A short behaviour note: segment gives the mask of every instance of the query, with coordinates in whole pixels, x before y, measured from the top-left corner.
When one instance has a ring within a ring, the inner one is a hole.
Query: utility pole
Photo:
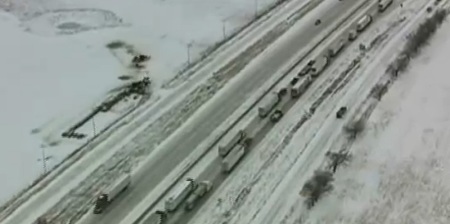
[[[255,14],[255,18],[257,18],[258,14],[258,0],[254,0]]]
[[[96,131],[95,120],[95,116],[93,116],[91,120],[92,120],[93,130],[93,137],[97,136],[96,135]]]
[[[53,157],[51,156],[46,156],[46,154],[45,150],[46,146],[45,145],[41,145],[41,154],[42,158],[38,159],[38,161],[42,161],[43,165],[43,170],[45,175],[47,172],[47,163],[46,165],[47,160],[51,159]]]
[[[225,41],[226,37],[226,20],[224,20],[226,19],[222,20],[222,26],[223,38]]]
[[[191,62],[190,55],[190,48],[192,47],[193,43],[194,42],[191,42],[187,44],[187,55],[188,59],[187,57],[188,63],[189,66]]]

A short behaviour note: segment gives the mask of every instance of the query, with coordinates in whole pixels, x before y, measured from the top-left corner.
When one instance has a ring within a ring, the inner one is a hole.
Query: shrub
[[[448,13],[447,10],[439,9],[429,18],[420,25],[416,31],[412,34],[408,40],[405,48],[402,53],[410,57],[414,56],[418,53],[420,48],[427,44],[430,38],[436,31],[439,26],[445,19]]]
[[[353,121],[345,126],[344,125],[344,130],[348,135],[348,137],[352,139],[356,138],[359,134],[363,132],[365,128],[365,121],[361,119],[357,119],[359,120]]]

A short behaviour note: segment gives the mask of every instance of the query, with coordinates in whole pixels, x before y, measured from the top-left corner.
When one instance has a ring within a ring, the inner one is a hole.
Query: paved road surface
[[[109,224],[118,223],[177,165],[192,152],[200,142],[204,139],[243,103],[247,97],[265,82],[272,75],[282,68],[284,64],[292,58],[302,47],[307,45],[321,31],[334,22],[334,20],[354,4],[358,0],[349,0],[341,2],[336,1],[334,4],[322,4],[314,11],[321,13],[316,16],[322,20],[321,26],[314,26],[315,17],[309,19],[307,26],[303,26],[301,20],[298,27],[294,26],[289,32],[296,32],[285,43],[279,44],[261,64],[265,65],[253,70],[250,74],[246,74],[242,81],[237,83],[219,98],[215,99],[209,110],[203,111],[203,119],[196,122],[177,136],[167,146],[167,150],[163,150],[158,161],[150,166],[143,177],[138,180],[133,186],[116,200],[103,215],[97,217],[92,223],[105,224]]]
[[[210,166],[206,168],[204,172],[198,177],[198,180],[210,180],[214,185],[213,191],[224,181],[227,176],[221,173],[220,165],[220,159],[218,158],[212,162]],[[258,131],[255,136],[252,136],[255,143],[261,141],[274,125],[266,119],[262,120],[256,117],[256,119],[250,123],[249,130],[257,129]],[[184,224],[188,222],[196,213],[200,207],[199,205],[193,210],[187,213],[183,212],[179,212],[175,213],[173,217],[171,217],[168,224]],[[279,106],[285,111],[289,110],[297,101],[293,100],[290,100],[290,96],[285,96]],[[310,88],[310,89],[316,89],[325,82],[329,78],[321,76],[314,82]],[[316,90],[303,95],[301,99],[303,101],[307,99],[309,100],[316,91]],[[332,15],[329,14],[323,18],[325,18],[331,22],[340,14]],[[213,192],[210,192],[207,196],[198,201],[198,205],[199,204],[203,203]],[[371,4],[370,11],[376,10],[376,4]],[[335,5],[330,5],[330,9],[335,9],[338,7]],[[345,5],[346,9],[351,8],[351,5]],[[356,0],[352,2],[347,4],[352,4],[357,2]],[[322,93],[323,89],[318,92]],[[253,147],[252,147],[249,149],[250,151]],[[342,13],[344,11],[339,11]],[[256,144],[251,144],[253,146]],[[339,8],[343,10],[345,9]]]

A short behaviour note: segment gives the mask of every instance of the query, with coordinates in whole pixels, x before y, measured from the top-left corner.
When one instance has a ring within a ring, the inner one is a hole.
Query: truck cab
[[[94,214],[101,214],[106,207],[107,207],[109,203],[108,196],[107,194],[100,194],[97,198],[96,202],[95,203],[94,210]]]
[[[312,67],[315,63],[315,60],[309,60],[308,62],[302,69],[298,74],[299,78],[300,77],[304,76],[308,74],[312,68]]]

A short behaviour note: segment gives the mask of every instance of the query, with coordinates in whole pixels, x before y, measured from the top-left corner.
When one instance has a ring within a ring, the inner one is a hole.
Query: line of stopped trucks
[[[355,29],[351,30],[329,46],[325,54],[310,60],[297,74],[290,82],[288,87],[279,89],[279,91],[270,93],[268,97],[264,100],[258,108],[258,117],[261,119],[269,118],[271,122],[277,122],[283,117],[284,113],[281,107],[277,108],[283,97],[290,93],[292,100],[298,99],[308,88],[330,63],[331,59],[337,56],[345,46],[347,41],[352,41],[372,23],[372,16],[366,14],[357,20]],[[198,181],[192,178],[188,178],[178,185],[165,202],[165,209],[158,210],[152,214],[148,220],[154,220],[146,223],[153,224],[163,224],[167,218],[168,213],[175,212],[183,203],[185,211],[189,211],[193,209],[197,201],[212,189],[212,183],[208,181]],[[218,146],[218,154],[221,159],[221,168],[224,174],[230,173],[248,151],[249,147],[252,143],[252,137],[247,134],[245,129],[240,129],[236,135],[227,142],[227,144]],[[131,177],[129,173],[122,177],[114,184],[105,189],[97,196],[93,211],[94,214],[102,214],[107,207],[119,194],[127,189],[131,184]],[[380,12],[384,11],[394,0],[378,0],[378,7]],[[342,118],[347,111],[347,107],[343,106],[336,113],[336,118]],[[315,111],[307,111],[307,117]]]

